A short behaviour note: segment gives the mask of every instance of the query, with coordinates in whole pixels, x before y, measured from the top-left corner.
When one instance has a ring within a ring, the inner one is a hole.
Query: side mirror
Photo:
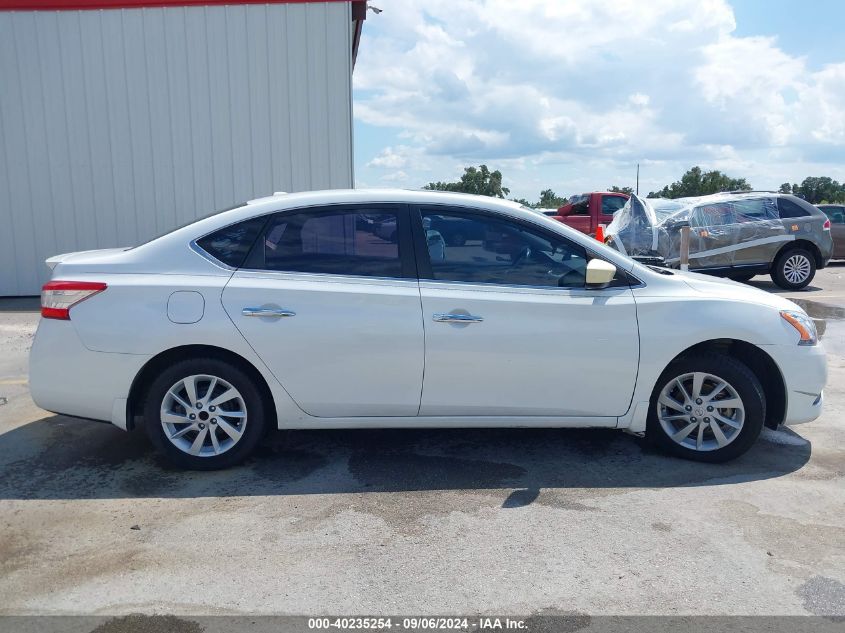
[[[572,205],[567,204],[559,208],[557,215],[562,217],[566,217],[572,215],[573,209]]]
[[[586,289],[599,289],[607,287],[616,275],[617,270],[614,265],[601,259],[593,258],[588,263],[586,269]]]

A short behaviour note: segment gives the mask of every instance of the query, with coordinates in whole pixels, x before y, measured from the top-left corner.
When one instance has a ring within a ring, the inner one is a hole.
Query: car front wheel
[[[809,284],[814,277],[816,270],[815,258],[810,252],[802,248],[794,248],[785,251],[778,256],[771,273],[772,279],[779,287],[790,290],[795,290],[803,288]]]
[[[181,467],[196,470],[211,470],[225,468],[238,464],[248,457],[263,434],[265,414],[263,399],[251,380],[242,370],[219,359],[208,358],[181,361],[163,371],[153,382],[148,390],[144,408],[144,420],[147,433],[154,445],[171,461]]]
[[[677,456],[701,462],[723,462],[736,458],[748,450],[760,434],[765,418],[765,396],[759,381],[747,366],[728,356],[715,353],[703,353],[674,360],[661,376],[653,392],[647,425],[646,438],[660,449]]]

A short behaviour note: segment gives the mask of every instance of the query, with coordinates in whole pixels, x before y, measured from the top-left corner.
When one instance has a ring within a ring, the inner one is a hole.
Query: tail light
[[[830,219],[826,219],[823,225],[823,230],[826,231],[830,231],[831,229],[831,221]]]
[[[107,288],[107,284],[99,282],[61,281],[51,281],[43,286],[41,294],[41,317],[64,320],[70,320],[69,312],[72,307],[96,294],[100,293]]]

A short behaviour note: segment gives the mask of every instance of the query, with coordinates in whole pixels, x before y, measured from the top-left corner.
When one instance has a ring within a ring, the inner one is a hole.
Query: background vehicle
[[[746,281],[757,274],[770,273],[775,284],[788,289],[801,289],[811,282],[817,270],[827,265],[833,251],[829,219],[814,206],[799,198],[785,194],[750,192],[718,194],[697,198],[675,199],[645,199],[634,196],[616,216],[607,230],[608,243],[632,256],[661,256],[670,267],[678,267],[680,251],[680,228],[685,224],[691,226],[690,249],[690,270]]]
[[[810,421],[820,414],[827,366],[811,319],[796,305],[779,296],[698,275],[650,270],[591,238],[514,203],[453,193],[357,190],[301,193],[260,199],[207,218],[135,248],[65,254],[51,259],[53,278],[43,289],[41,319],[30,356],[30,389],[36,404],[50,411],[110,422],[123,429],[144,428],[153,443],[173,461],[188,468],[222,468],[247,458],[267,428],[462,427],[612,427],[638,433],[676,455],[702,461],[724,461],[747,451],[764,425]],[[447,242],[435,225],[448,228],[472,224],[484,238]],[[397,227],[395,242],[370,231],[363,215]]]
[[[570,197],[567,204],[560,207],[555,219],[583,233],[594,236],[599,224],[608,225],[613,219],[615,212],[622,208],[630,197],[625,193],[602,192],[593,193],[577,194]]]
[[[827,204],[816,206],[825,213],[831,222],[830,230],[834,245],[833,258],[840,259],[845,259],[845,205]]]
[[[430,230],[436,231],[440,233],[445,241],[446,245],[453,246],[464,246],[468,240],[476,241],[485,239],[485,229],[484,225],[471,219],[450,217],[437,215],[432,215],[430,218]]]

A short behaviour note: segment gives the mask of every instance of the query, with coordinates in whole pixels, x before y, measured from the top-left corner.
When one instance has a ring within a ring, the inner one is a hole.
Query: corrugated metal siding
[[[43,259],[62,252],[137,244],[208,212],[278,190],[290,191],[352,187],[351,69],[350,4],[333,3],[130,9],[124,11],[0,12],[0,295],[36,294],[49,274]]]

